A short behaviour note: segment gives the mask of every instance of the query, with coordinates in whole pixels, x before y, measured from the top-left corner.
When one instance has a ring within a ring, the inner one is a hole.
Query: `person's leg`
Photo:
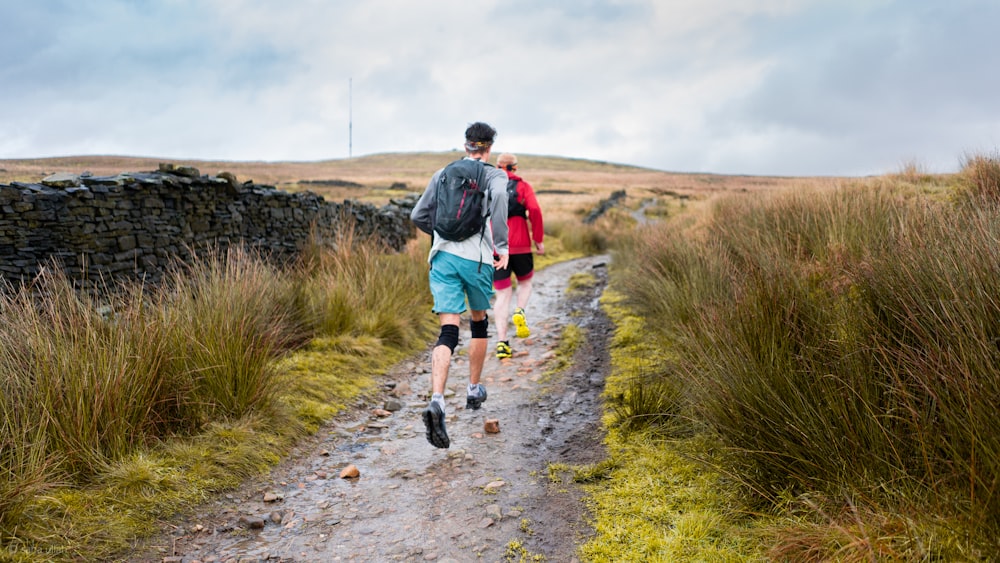
[[[486,311],[472,310],[471,315],[473,326],[473,332],[469,347],[469,364],[470,368],[469,381],[470,385],[475,385],[479,384],[485,361],[488,339],[486,332],[486,326],[482,326],[487,318]],[[477,332],[475,323],[480,323],[482,329]]]
[[[441,336],[432,351],[431,381],[432,395],[443,395],[449,374],[450,362],[457,339],[460,320],[460,315],[451,313],[441,313],[439,316],[441,328]]]
[[[434,311],[439,314],[440,334],[431,354],[431,400],[422,415],[426,430],[426,438],[436,448],[447,448],[451,445],[446,429],[444,392],[447,382],[451,358],[458,343],[460,314],[466,309],[462,278],[460,274],[463,265],[463,259],[444,253],[438,253],[432,261],[429,277],[430,287],[434,301]]]
[[[471,337],[469,347],[469,382],[467,392],[467,398],[466,409],[478,410],[487,397],[486,387],[480,383],[482,373],[484,367],[488,341],[488,318],[485,310],[471,309]]]
[[[527,338],[530,334],[525,311],[531,294],[533,273],[533,261],[531,253],[526,255],[517,255],[517,263],[513,266],[513,270],[517,277],[517,284],[516,307],[511,318],[515,326],[516,330],[515,334],[519,338]]]
[[[495,271],[493,285],[496,295],[493,307],[495,322],[497,326],[497,339],[496,356],[500,359],[512,357],[513,353],[510,347],[507,334],[508,326],[508,317],[513,294],[511,282],[511,272],[510,267]]]
[[[532,283],[531,278],[524,280],[518,279],[517,294],[517,306],[522,309],[526,309],[532,290]]]
[[[507,342],[508,318],[510,311],[510,305],[513,293],[513,289],[508,280],[506,287],[502,289],[497,288],[495,301],[493,306],[494,316],[494,321],[496,325],[497,335],[497,340]]]
[[[486,388],[480,383],[486,356],[489,335],[488,330],[489,323],[487,314],[494,291],[494,274],[491,269],[487,272],[470,272],[467,281],[466,292],[471,318],[471,337],[469,347],[469,381],[466,408],[475,410],[479,408],[486,399]]]
[[[441,328],[440,336],[432,352],[431,386],[432,390],[431,400],[422,415],[426,431],[426,439],[434,446],[438,448],[448,448],[450,444],[445,422],[445,409],[444,392],[447,381],[451,358],[458,341],[458,329],[459,315],[452,313],[439,313]]]

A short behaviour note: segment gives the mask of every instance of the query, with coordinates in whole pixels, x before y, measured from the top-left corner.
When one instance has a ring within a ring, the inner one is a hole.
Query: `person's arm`
[[[414,224],[422,231],[428,234],[432,234],[434,225],[433,223],[436,206],[436,191],[440,174],[440,170],[432,176],[432,177],[427,187],[419,199],[412,211],[410,217]]]
[[[525,206],[527,210],[527,218],[530,225],[531,237],[535,244],[539,254],[544,254],[544,226],[542,212],[532,187],[526,182],[522,181],[519,186],[522,191]]]
[[[506,173],[497,169],[492,169],[489,179],[490,203],[490,216],[495,254],[503,257],[509,254],[508,238],[507,207],[508,200],[506,191],[507,177]]]

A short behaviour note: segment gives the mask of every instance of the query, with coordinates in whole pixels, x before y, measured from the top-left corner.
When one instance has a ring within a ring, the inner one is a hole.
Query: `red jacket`
[[[508,216],[508,246],[510,254],[527,254],[532,252],[532,240],[536,243],[543,243],[544,235],[543,219],[541,210],[532,187],[515,173],[507,171],[508,177],[518,181],[517,189],[518,193],[517,199],[527,208],[527,218],[519,216]]]

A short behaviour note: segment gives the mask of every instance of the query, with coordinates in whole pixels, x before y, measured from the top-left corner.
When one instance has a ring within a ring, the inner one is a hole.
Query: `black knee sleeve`
[[[441,326],[440,334],[436,344],[437,347],[443,345],[448,347],[453,353],[458,344],[459,334],[459,326],[447,324]]]
[[[489,321],[487,317],[480,321],[471,320],[471,337],[475,339],[480,338],[484,339],[488,337],[488,331]]]

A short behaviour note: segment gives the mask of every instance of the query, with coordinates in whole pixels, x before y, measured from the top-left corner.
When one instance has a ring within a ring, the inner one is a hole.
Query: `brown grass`
[[[459,156],[456,152],[378,154],[355,158],[306,162],[256,162],[177,160],[140,157],[106,156],[83,156],[14,160],[0,160],[0,185],[14,181],[38,182],[47,175],[58,172],[81,173],[87,170],[96,176],[155,170],[160,162],[194,166],[204,174],[214,175],[224,170],[236,174],[240,181],[252,180],[258,184],[274,185],[285,191],[312,191],[330,200],[357,199],[379,205],[405,193],[422,191],[433,172]],[[833,184],[836,178],[808,178],[715,175],[700,173],[676,173],[595,161],[549,156],[519,155],[520,173],[535,189],[544,210],[564,210],[568,215],[590,209],[613,191],[625,188],[632,203],[654,197],[665,199],[703,199],[715,194],[731,192],[751,192],[811,184]],[[325,180],[356,183],[363,187],[342,187],[300,183]]]

